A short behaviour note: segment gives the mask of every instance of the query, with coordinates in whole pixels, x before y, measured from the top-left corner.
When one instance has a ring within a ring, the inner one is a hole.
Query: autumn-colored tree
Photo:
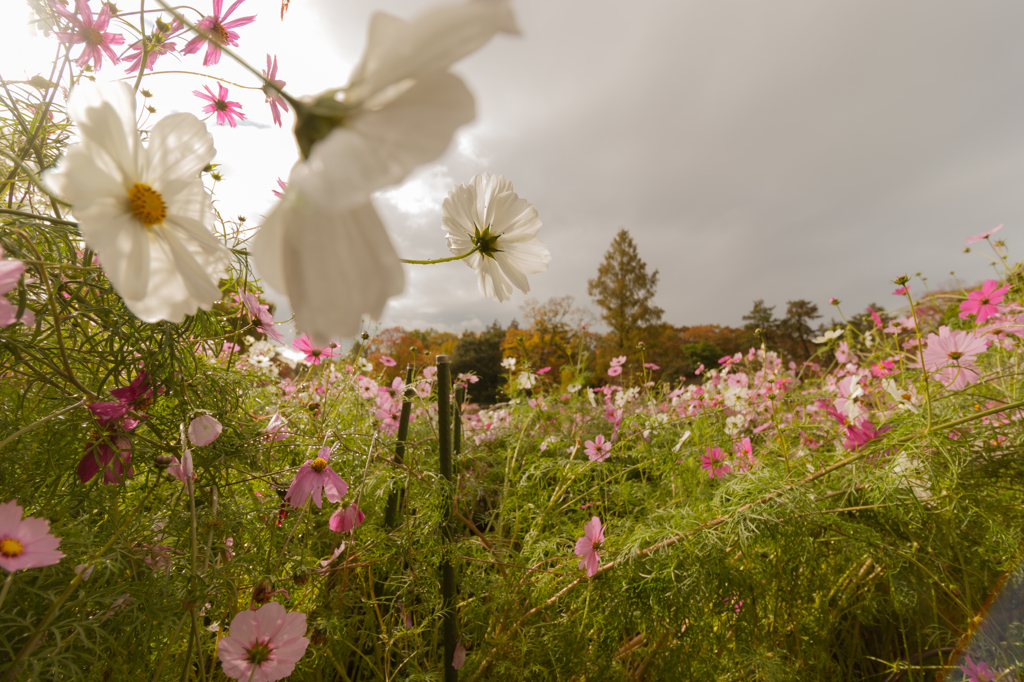
[[[588,281],[588,292],[602,310],[601,317],[611,330],[612,341],[617,351],[632,351],[645,328],[660,323],[664,311],[653,304],[658,280],[658,271],[648,274],[645,262],[640,258],[636,245],[627,230],[621,229],[615,237],[600,266],[596,277]]]
[[[439,332],[433,329],[407,331],[401,327],[392,327],[378,333],[366,343],[364,356],[374,364],[376,370],[382,370],[389,381],[398,376],[404,377],[406,365],[410,363],[420,367],[434,363],[434,357],[439,354],[451,354],[459,338],[449,332]],[[387,356],[396,361],[396,366],[387,368],[379,363],[382,356]]]
[[[592,315],[586,310],[576,307],[572,296],[553,297],[544,303],[527,298],[522,308],[527,325],[525,330],[511,325],[507,331],[502,345],[503,355],[514,356],[528,362],[535,370],[551,366],[550,376],[558,382],[562,374],[562,368],[578,361],[582,341],[583,351],[592,350],[593,336],[585,331],[584,325],[592,320]]]

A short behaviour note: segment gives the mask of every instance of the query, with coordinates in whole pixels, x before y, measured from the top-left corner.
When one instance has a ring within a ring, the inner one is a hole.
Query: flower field
[[[375,14],[366,53],[348,84],[305,99],[286,93],[275,55],[251,75],[277,123],[294,114],[299,157],[269,214],[255,226],[223,216],[216,205],[216,152],[208,126],[235,126],[246,114],[217,77],[195,86],[205,121],[188,112],[156,116],[145,109],[147,80],[172,56],[214,74],[253,22],[240,1],[199,10],[156,6],[128,16],[78,0],[74,7],[37,2],[37,17],[63,48],[50,76],[35,82],[3,81],[0,162],[5,177],[0,215],[0,678],[7,680],[779,680],[1017,680],[1024,665],[1024,458],[1023,279],[999,228],[966,239],[967,247],[993,260],[993,278],[960,291],[932,292],[920,278],[895,278],[900,311],[841,318],[816,333],[806,358],[790,358],[758,329],[754,345],[680,377],[661,372],[644,341],[608,352],[578,332],[558,372],[522,343],[484,369],[501,374],[499,401],[483,405],[479,373],[455,371],[449,355],[423,356],[406,365],[370,350],[372,319],[406,286],[403,266],[463,260],[484,296],[504,302],[551,262],[537,210],[500,175],[483,173],[454,188],[442,206],[450,258],[400,260],[369,197],[440,155],[475,111],[472,93],[450,68],[499,33],[517,31],[509,4],[477,0],[434,8],[409,21]],[[294,320],[276,319],[262,283],[288,296]],[[106,83],[98,74],[126,68],[129,80]]]

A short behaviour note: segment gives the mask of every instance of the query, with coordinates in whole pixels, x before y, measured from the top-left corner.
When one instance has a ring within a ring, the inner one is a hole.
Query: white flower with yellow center
[[[208,310],[221,295],[217,280],[227,275],[232,254],[211,231],[214,221],[212,202],[198,174],[214,157],[213,139],[203,123],[190,113],[172,114],[160,120],[149,132],[147,145],[143,145],[136,127],[134,92],[126,83],[93,84],[83,82],[72,91],[68,105],[69,117],[77,124],[80,141],[71,145],[55,169],[45,173],[46,184],[70,203],[85,243],[96,252],[107,277],[133,313],[146,322],[165,320],[177,322],[201,309]]]
[[[473,96],[461,79],[448,71],[452,64],[485,44],[497,32],[517,33],[508,0],[471,0],[433,8],[410,22],[381,12],[372,16],[366,50],[348,85],[296,104],[296,138],[304,158],[293,167],[283,199],[266,219],[252,245],[256,263],[263,280],[289,298],[297,326],[319,344],[359,333],[363,314],[378,319],[389,297],[402,293],[405,284],[401,264],[370,198],[371,193],[403,180],[414,168],[443,154],[456,130],[476,116]]]
[[[484,173],[476,176],[467,184],[456,186],[442,204],[443,225],[447,232],[447,246],[454,255],[461,255],[472,252],[464,261],[470,267],[477,271],[480,290],[486,297],[502,302],[510,298],[513,286],[525,293],[530,291],[527,275],[546,271],[551,258],[547,245],[536,236],[542,225],[535,207],[515,193],[511,182],[500,176]]]

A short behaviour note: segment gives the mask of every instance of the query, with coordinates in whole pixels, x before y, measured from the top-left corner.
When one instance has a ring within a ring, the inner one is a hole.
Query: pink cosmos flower
[[[938,334],[929,334],[926,348],[923,353],[924,368],[949,389],[960,390],[979,379],[979,375],[975,362],[978,355],[987,349],[987,343],[971,332],[961,331],[951,332],[947,326],[941,326]]]
[[[433,365],[429,365],[423,369],[422,374],[423,378],[430,383],[436,379],[437,367]],[[465,377],[473,375],[460,374],[458,377],[458,381],[463,381]],[[475,376],[474,379],[478,380]],[[472,381],[474,384],[476,381]]]
[[[537,375],[542,375],[548,372],[552,369],[550,366],[539,369],[536,372]]]
[[[228,636],[220,640],[217,646],[224,673],[229,677],[245,682],[272,682],[286,678],[293,672],[296,663],[304,655],[310,640],[302,636],[306,630],[306,614],[299,612],[287,612],[283,606],[276,602],[270,602],[255,611],[248,610],[240,611],[231,622]]]
[[[612,443],[605,441],[603,435],[598,435],[593,441],[589,440],[585,441],[585,451],[590,461],[603,462],[610,456],[610,451],[612,447]]]
[[[316,347],[307,334],[302,334],[301,336],[292,341],[292,345],[294,349],[306,354],[305,361],[313,365],[318,365],[321,361],[332,359],[335,355],[334,344],[320,348]]]
[[[231,29],[240,27],[252,23],[255,19],[255,15],[240,18],[230,21],[226,21],[234,11],[244,0],[236,0],[226,12],[222,14],[223,0],[213,0],[213,14],[197,22],[196,26],[200,31],[200,35],[189,41],[182,50],[182,54],[192,54],[198,52],[201,48],[203,43],[207,42],[207,49],[203,62],[203,66],[210,66],[218,63],[221,56],[221,45],[238,46],[238,34]]]
[[[158,20],[157,29],[148,36],[144,44],[142,40],[136,42],[128,48],[133,52],[124,58],[129,61],[126,73],[133,73],[139,70],[142,65],[143,54],[146,53],[146,59],[145,68],[152,71],[158,58],[165,54],[178,51],[176,43],[167,40],[167,36],[180,30],[183,26],[175,18],[169,26]],[[166,31],[160,29],[162,25]]]
[[[719,478],[731,472],[731,467],[725,461],[725,454],[720,447],[707,447],[705,454],[701,456],[701,467],[708,472],[708,476],[714,479]]]
[[[111,18],[111,5],[104,4],[98,16],[94,17],[87,0],[76,0],[76,13],[72,13],[58,2],[51,0],[50,7],[71,24],[74,30],[70,32],[54,31],[54,35],[64,44],[84,44],[83,51],[76,60],[76,64],[83,68],[92,60],[94,69],[98,72],[101,68],[104,53],[114,65],[120,61],[111,46],[123,45],[125,41],[122,35],[105,32]]]
[[[580,570],[586,568],[588,577],[592,577],[598,571],[600,564],[599,550],[604,541],[604,527],[601,523],[599,517],[595,516],[584,525],[584,536],[578,539],[575,548],[575,554],[582,557],[579,563]]]
[[[967,682],[992,682],[997,679],[997,674],[991,669],[987,663],[982,661],[976,662],[972,660],[970,656],[965,656],[965,663],[961,665],[961,670],[967,677]]]
[[[622,367],[618,366],[611,366],[607,371],[608,377],[614,377],[620,375],[622,372]]]
[[[109,391],[117,402],[102,402],[89,404],[88,407],[103,428],[116,422],[124,429],[130,431],[138,425],[139,419],[127,414],[129,411],[146,409],[153,401],[155,394],[151,387],[147,371],[141,371],[128,387],[122,387]],[[148,415],[139,415],[143,417]]]
[[[17,315],[17,306],[2,296],[8,293],[16,287],[20,278],[26,267],[22,261],[14,259],[0,260],[0,328],[6,327],[18,320]],[[28,326],[34,325],[35,321],[33,312],[26,308],[19,320]],[[3,254],[3,249],[0,245],[0,258]]]
[[[393,367],[397,365],[397,363],[394,359],[389,356],[381,356],[379,360],[381,364],[387,367]]]
[[[180,464],[176,456],[172,456],[173,464],[167,468],[167,473],[183,483],[186,483],[191,480],[195,480],[196,476],[194,469],[192,455],[190,450],[185,448]]]
[[[287,188],[287,183],[279,178],[276,180],[280,190],[272,190],[272,194],[279,199],[282,198]]]
[[[644,367],[647,369],[654,371],[658,370],[661,368],[659,366],[653,363],[644,363]]]
[[[968,246],[981,240],[986,239],[1003,228],[1003,224],[1001,224],[996,227],[986,232],[975,235],[967,238],[966,243]]]
[[[262,89],[266,97],[266,102],[270,105],[274,122],[280,127],[282,126],[282,118],[280,110],[289,111],[289,107],[286,100],[282,97],[278,91],[274,89],[269,85],[265,84]],[[276,78],[278,69],[277,58],[267,54],[267,69],[262,72],[265,79],[278,88],[282,89],[286,85],[285,81]]]
[[[745,437],[740,441],[734,444],[734,460],[739,471],[744,472],[756,465],[758,460],[753,456],[752,449],[752,445],[749,437]]]
[[[284,336],[277,329],[274,323],[273,315],[269,312],[269,305],[260,303],[256,295],[249,292],[245,292],[236,296],[236,300],[240,301],[245,307],[251,321],[258,322],[257,327],[260,332],[264,334],[270,339],[280,343],[284,343]]]
[[[192,91],[194,95],[211,103],[202,108],[203,113],[211,114],[216,113],[216,121],[218,125],[228,124],[233,128],[237,126],[236,119],[245,121],[246,117],[241,111],[240,103],[227,100],[228,90],[222,83],[218,83],[218,95],[215,96],[208,86],[204,85],[205,93],[198,90]]]
[[[221,435],[223,428],[220,422],[214,417],[207,415],[203,415],[193,419],[188,428],[188,437],[193,445],[201,447],[209,444],[213,442]]]
[[[365,514],[354,502],[353,504],[341,506],[332,514],[329,520],[329,528],[335,532],[342,532],[351,533],[361,525],[365,519]]]
[[[905,285],[899,287],[893,291],[893,295],[901,296],[909,294],[909,287]]]
[[[64,556],[63,552],[57,550],[61,539],[49,534],[49,522],[45,519],[33,517],[22,518],[24,509],[14,500],[0,505],[0,566],[8,572],[57,564]]]
[[[867,419],[863,419],[856,424],[846,424],[846,429],[847,435],[843,445],[847,449],[852,452],[856,452],[862,448],[868,443],[879,438],[891,429],[891,426],[883,426],[877,429],[871,420]]]
[[[875,310],[869,307],[867,309],[877,329],[883,329],[883,323],[881,318]]]
[[[623,365],[627,360],[627,356],[618,356],[610,360],[610,366],[614,367],[618,367]]]
[[[464,666],[466,658],[466,650],[460,638],[456,646],[453,657],[452,666],[455,670],[459,670]]]
[[[283,440],[291,435],[287,428],[286,421],[282,415],[278,412],[273,415],[264,429],[267,439],[271,442],[275,442]]]
[[[331,448],[326,446],[320,449],[316,458],[307,460],[300,468],[284,499],[297,508],[301,508],[312,494],[314,502],[318,508],[322,508],[321,490],[330,502],[338,503],[347,492],[348,486],[346,482],[338,476],[328,464]]]
[[[975,315],[977,324],[981,324],[994,315],[1000,312],[998,304],[1002,302],[1009,290],[1008,284],[1000,288],[997,281],[991,279],[984,282],[981,289],[969,293],[967,299],[961,303],[959,317],[967,320],[971,314]]]
[[[470,384],[474,384],[480,381],[477,375],[470,373],[460,373],[457,378],[458,381],[464,385]],[[424,374],[426,371],[424,369]]]

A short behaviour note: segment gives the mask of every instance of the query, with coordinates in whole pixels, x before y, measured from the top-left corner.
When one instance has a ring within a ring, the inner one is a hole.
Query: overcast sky
[[[984,257],[962,254],[965,238],[999,225],[1015,257],[1024,216],[1020,198],[1024,180],[1024,3],[974,1],[704,1],[518,0],[514,3],[522,37],[499,36],[454,67],[476,95],[478,120],[461,130],[446,154],[376,200],[401,256],[417,259],[446,256],[439,206],[452,187],[483,171],[505,175],[539,211],[552,257],[549,272],[531,277],[532,297],[570,296],[593,309],[585,289],[618,229],[630,230],[649,269],[661,272],[656,301],[672,324],[737,324],[758,297],[784,312],[786,300],[809,298],[830,316],[829,297],[839,297],[848,313],[872,303],[899,308],[891,280],[899,274],[921,272],[938,286],[983,279],[992,272]],[[240,29],[240,53],[262,68],[267,52],[277,54],[288,91],[301,96],[344,84],[363,50],[368,17],[377,9],[408,18],[434,3],[417,0],[294,0],[283,23],[275,1],[248,0],[235,15],[258,13],[258,22]],[[218,156],[228,180],[217,189],[221,211],[257,222],[271,204],[276,177],[286,178],[297,153],[289,131],[273,127],[261,93],[231,88],[251,119],[246,127],[215,129]],[[407,266],[407,292],[389,304],[382,324],[456,331],[520,317],[521,294],[503,305],[480,296],[473,272],[460,262],[434,266]],[[205,82],[192,75],[148,78],[161,113],[200,110],[202,102],[188,94]],[[37,72],[30,63],[53,44],[25,39],[0,46],[0,74],[9,79]],[[254,80],[224,59],[216,74],[252,86]],[[197,55],[162,67],[203,70]],[[19,0],[0,0],[6,16],[23,13]]]

